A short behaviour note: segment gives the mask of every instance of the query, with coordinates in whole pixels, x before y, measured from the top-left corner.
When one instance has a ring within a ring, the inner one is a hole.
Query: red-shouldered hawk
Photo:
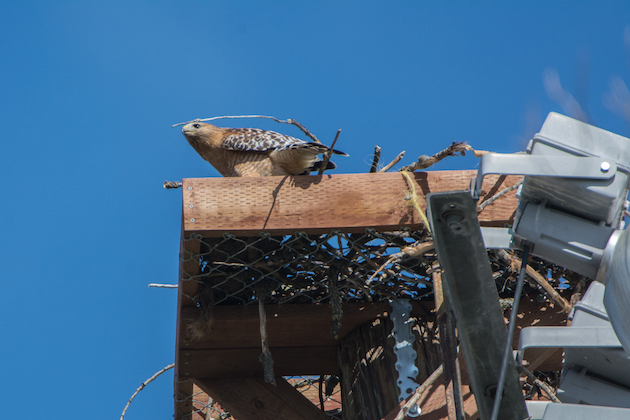
[[[322,162],[317,155],[327,152],[330,148],[323,144],[315,142],[309,142],[275,132],[250,128],[225,128],[217,127],[211,124],[199,122],[191,122],[183,126],[182,132],[192,147],[222,175],[226,177],[252,177],[276,175],[303,175],[320,169]],[[335,169],[336,165],[329,161],[326,169]],[[336,154],[347,156],[347,154],[336,150],[331,151]]]

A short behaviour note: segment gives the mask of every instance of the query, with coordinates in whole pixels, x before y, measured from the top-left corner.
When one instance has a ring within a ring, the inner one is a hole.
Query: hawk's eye
[[[197,129],[201,128],[200,127],[200,124],[196,123],[192,125],[194,126],[193,127]]]

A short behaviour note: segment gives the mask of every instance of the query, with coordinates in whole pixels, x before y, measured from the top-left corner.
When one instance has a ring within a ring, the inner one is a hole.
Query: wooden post
[[[449,420],[464,420],[465,418],[460,368],[459,364],[454,322],[453,318],[448,309],[448,303],[444,301],[441,273],[437,271],[432,274],[434,289],[434,295],[436,307],[440,346],[441,350],[444,369],[444,375],[445,397]]]
[[[181,372],[179,358],[181,345],[186,347],[186,343],[179,342],[184,338],[186,333],[181,329],[184,328],[181,318],[183,309],[187,307],[192,307],[195,305],[193,301],[190,297],[195,295],[198,284],[196,281],[191,281],[191,278],[199,273],[199,264],[197,258],[201,243],[197,240],[185,240],[183,227],[180,245],[180,261],[178,290],[176,336],[177,336],[175,358],[176,358],[174,380],[175,420],[189,420],[193,409],[192,401],[193,383]]]

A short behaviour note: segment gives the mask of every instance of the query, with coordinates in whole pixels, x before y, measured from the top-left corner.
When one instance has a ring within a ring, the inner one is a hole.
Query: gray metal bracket
[[[545,155],[511,154],[488,153],[481,157],[477,177],[472,192],[473,198],[477,199],[485,176],[491,174],[514,175],[545,176],[569,178],[606,179],[611,179],[617,171],[617,164],[611,159],[595,157],[589,157],[558,155],[549,156]]]
[[[408,299],[392,299],[390,303],[392,310],[390,317],[393,323],[393,328],[392,332],[395,340],[394,349],[397,359],[395,367],[398,373],[397,385],[400,390],[398,401],[401,402],[407,399],[419,385],[415,380],[419,371],[415,364],[417,358],[417,354],[413,347],[415,337],[412,331],[413,319],[410,318],[412,307]],[[415,405],[407,412],[407,416],[416,417],[420,415],[420,409]]]
[[[486,249],[503,249],[516,248],[513,243],[513,233],[511,228],[489,227],[481,227],[481,231],[484,243]]]
[[[528,348],[554,348],[577,347],[601,347],[622,348],[621,344],[612,327],[577,326],[573,326],[567,327],[560,326],[556,327],[526,327],[521,330],[517,355],[517,361],[521,364],[524,351]]]
[[[618,420],[625,420],[630,418],[630,409],[600,406],[591,406],[584,404],[552,404],[547,404],[542,420],[563,420],[567,419],[576,420],[590,420],[595,419]]]

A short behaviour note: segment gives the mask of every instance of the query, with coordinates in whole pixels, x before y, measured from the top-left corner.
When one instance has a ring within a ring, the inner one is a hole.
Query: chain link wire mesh
[[[419,231],[401,230],[389,232],[380,232],[368,228],[362,233],[335,231],[323,234],[310,234],[300,231],[290,235],[275,236],[264,232],[254,237],[239,237],[229,233],[211,239],[194,233],[183,241],[200,241],[199,254],[182,253],[183,262],[195,262],[196,272],[184,272],[182,281],[198,282],[197,294],[188,297],[201,309],[208,310],[217,305],[254,305],[260,297],[267,304],[301,304],[330,303],[333,308],[344,302],[378,302],[398,298],[407,298],[415,301],[434,300],[431,274],[437,264],[437,256],[432,249],[417,257],[406,256],[401,250],[430,242],[431,238],[426,230]],[[587,279],[562,267],[537,258],[531,258],[529,264],[537,271],[563,296],[586,291]],[[514,296],[517,273],[497,251],[487,251],[501,300],[511,300]],[[225,419],[231,417],[211,399],[199,398],[193,394],[193,404],[197,418]],[[319,376],[287,378],[294,386],[315,404],[319,406]],[[334,418],[340,418],[341,398],[337,391],[331,396],[326,396],[324,410]],[[551,302],[550,297],[539,285],[532,281],[525,286],[525,294],[540,301]],[[314,392],[318,398],[311,398]]]
[[[217,238],[206,238],[194,233],[187,241],[196,240],[201,242],[199,255],[186,255],[182,258],[197,260],[199,264],[199,273],[187,273],[185,281],[199,282],[198,294],[189,297],[200,307],[211,305],[247,305],[255,303],[258,297],[264,296],[265,303],[274,304],[326,303],[339,297],[342,302],[376,302],[399,298],[418,300],[432,300],[431,270],[437,259],[435,252],[431,250],[417,258],[403,256],[399,259],[390,259],[392,255],[401,253],[404,248],[416,246],[431,240],[427,232],[403,230],[392,232],[379,232],[367,228],[363,234],[334,231],[327,234],[310,235],[304,232],[297,232],[293,235],[275,236],[263,232],[258,237],[240,237],[227,233]],[[544,276],[552,286],[562,293],[572,289],[586,278],[566,269],[538,258],[532,258],[528,264]],[[505,261],[498,258],[496,251],[489,251],[489,258],[500,295],[506,297],[513,293],[512,288],[516,280],[516,274]],[[545,291],[530,282],[528,292],[536,291],[547,298]],[[376,273],[372,281],[367,281]]]
[[[254,303],[259,295],[265,295],[265,303],[277,304],[292,303],[321,303],[330,301],[332,288],[344,302],[386,301],[393,298],[407,298],[418,300],[431,294],[429,269],[435,260],[435,253],[429,253],[419,258],[396,261],[385,265],[380,273],[369,285],[365,281],[378,270],[393,253],[400,252],[402,248],[417,245],[427,240],[426,232],[413,232],[405,230],[393,232],[379,232],[367,228],[364,234],[359,234],[334,231],[328,234],[310,235],[304,232],[297,232],[293,235],[277,236],[263,233],[257,237],[241,238],[228,233],[218,238],[205,238],[194,234],[187,240],[197,240],[201,242],[200,254],[187,256],[199,260],[199,273],[189,276],[187,280],[199,282],[199,293],[195,296],[188,296],[200,306],[206,305],[204,291],[212,290],[212,305],[246,305]]]

